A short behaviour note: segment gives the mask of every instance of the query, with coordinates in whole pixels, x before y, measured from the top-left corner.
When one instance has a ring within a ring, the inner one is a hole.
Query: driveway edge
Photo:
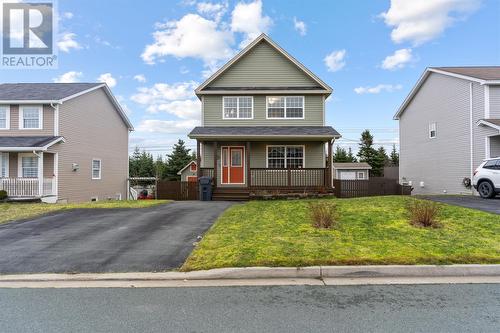
[[[96,274],[90,273],[68,274],[30,274],[0,275],[0,287],[3,282],[58,281],[176,281],[214,280],[263,279],[311,279],[352,278],[370,278],[391,277],[395,278],[434,277],[500,277],[500,265],[417,265],[413,266],[401,265],[368,265],[366,266],[322,266],[300,267],[260,267],[224,268],[201,271],[183,272],[158,272],[102,273]]]

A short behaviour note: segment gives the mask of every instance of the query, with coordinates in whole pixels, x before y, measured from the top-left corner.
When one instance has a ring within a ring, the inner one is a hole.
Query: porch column
[[[201,143],[198,139],[197,142],[197,149],[196,153],[197,157],[196,156],[197,170],[197,177],[198,179],[202,176],[201,171],[201,149],[200,151],[201,145]]]
[[[217,167],[217,163],[218,161],[217,156],[218,142],[214,141],[213,143],[213,147],[214,169],[213,177],[214,181],[214,188],[218,187],[217,186],[217,174],[218,176]]]
[[[247,141],[246,144],[246,156],[245,160],[246,164],[247,180],[247,187],[250,188],[251,186],[251,180],[250,161],[250,149],[251,145],[249,141]]]
[[[43,180],[43,158],[44,154],[43,152],[39,152],[38,155],[38,194],[40,197],[43,196],[43,191],[44,187]]]
[[[333,158],[332,153],[333,149],[332,148],[333,144],[333,140],[329,140],[328,143],[328,153],[327,170],[328,180],[327,178],[327,183],[325,184],[327,188],[332,188],[332,175],[333,177],[332,170],[332,160]]]

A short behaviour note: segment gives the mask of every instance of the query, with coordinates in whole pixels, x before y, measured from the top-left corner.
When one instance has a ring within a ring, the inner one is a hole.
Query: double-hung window
[[[268,168],[292,168],[292,169],[304,167],[304,146],[267,146],[267,164]]]
[[[9,129],[10,125],[10,110],[8,106],[0,106],[0,130],[5,129]]]
[[[25,154],[27,155],[22,155],[20,156],[21,164],[21,172],[22,178],[37,178],[38,176],[38,157],[34,155],[30,154]]]
[[[267,119],[304,119],[304,96],[271,96],[267,98]]]
[[[42,129],[42,106],[22,106],[20,109],[20,123],[19,129]]]
[[[436,138],[437,136],[437,124],[434,122],[429,124],[429,138]]]
[[[253,97],[249,96],[243,96],[241,97],[223,97],[223,119],[253,119]]]
[[[0,153],[0,178],[5,178],[9,177],[9,153]]]
[[[92,162],[92,178],[93,180],[97,180],[101,179],[101,171],[102,167],[101,160],[99,159],[93,159]]]

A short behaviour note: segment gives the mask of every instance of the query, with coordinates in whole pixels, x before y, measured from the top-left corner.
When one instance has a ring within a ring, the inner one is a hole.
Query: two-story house
[[[394,118],[399,121],[400,135],[400,167],[399,174],[401,182],[411,183],[414,188],[413,194],[474,194],[473,188],[466,186],[473,175],[474,171],[484,159],[500,156],[500,66],[488,66],[486,67],[437,67],[427,68],[399,109]]]
[[[45,202],[81,202],[94,200],[125,199],[127,195],[128,159],[128,134],[133,128],[125,113],[107,86],[101,83],[21,83],[17,84],[0,84],[0,190],[5,190],[11,199],[41,199]]]
[[[214,199],[228,198],[239,193],[244,196],[255,190],[323,190],[331,188],[332,170],[326,156],[331,156],[332,144],[341,135],[330,126],[325,126],[325,100],[333,92],[330,87],[263,33],[199,86],[195,92],[202,103],[202,124],[189,132],[189,137],[197,140],[198,162],[198,176],[206,175],[214,177]]]

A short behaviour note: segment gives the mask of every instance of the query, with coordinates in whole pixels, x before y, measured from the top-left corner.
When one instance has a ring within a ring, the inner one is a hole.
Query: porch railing
[[[201,174],[201,176],[205,176],[212,177],[214,176],[214,169],[212,168],[200,168]]]
[[[40,196],[39,178],[0,178],[0,190],[6,190],[8,197],[36,197],[54,195],[55,193],[55,178],[43,178],[43,192]]]
[[[324,187],[326,183],[326,168],[312,168],[290,169],[253,168],[250,168],[250,187],[259,188],[283,188],[314,187]]]

